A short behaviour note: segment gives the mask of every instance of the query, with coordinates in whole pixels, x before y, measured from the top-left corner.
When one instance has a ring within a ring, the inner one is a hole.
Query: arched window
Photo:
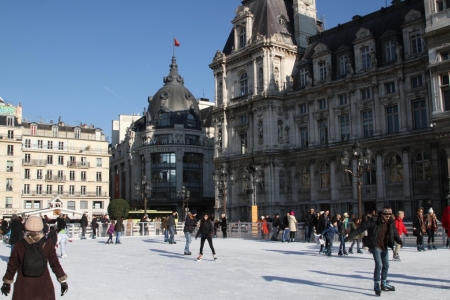
[[[240,90],[241,96],[243,95],[247,95],[248,93],[248,78],[247,73],[242,73],[240,77]]]
[[[322,164],[320,167],[319,171],[320,175],[320,187],[323,188],[329,188],[330,186],[330,169],[328,164]]]
[[[403,181],[403,167],[402,162],[400,156],[396,155],[392,155],[389,160],[388,162],[389,182],[390,183],[398,183]]]
[[[429,154],[426,152],[420,151],[415,157],[415,180],[417,181],[421,181],[430,180],[431,178],[431,163]]]
[[[310,170],[306,166],[302,166],[300,170],[301,182],[301,189],[310,189]]]
[[[239,47],[240,49],[245,47],[246,43],[246,29],[245,27],[241,27],[239,34]]]
[[[187,126],[190,127],[195,127],[196,125],[196,117],[192,114],[190,112],[187,116]]]

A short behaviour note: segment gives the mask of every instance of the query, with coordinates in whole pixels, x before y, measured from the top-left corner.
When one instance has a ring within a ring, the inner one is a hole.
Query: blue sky
[[[175,49],[179,71],[185,80],[185,85],[196,98],[204,97],[213,100],[214,83],[212,70],[208,66],[217,50],[222,50],[231,29],[235,11],[241,0],[131,0],[81,0],[77,1],[49,0],[33,0],[11,1],[0,1],[0,95],[6,102],[16,105],[19,101],[23,107],[23,116],[30,121],[57,122],[59,115],[66,124],[75,125],[81,123],[92,124],[104,130],[106,136],[111,136],[111,121],[121,114],[141,113],[148,106],[147,97],[154,95],[163,84],[162,78],[168,75],[172,54],[173,37],[177,38],[182,46]],[[347,22],[356,14],[365,15],[385,6],[386,0],[317,0],[318,17],[324,16],[328,28]]]

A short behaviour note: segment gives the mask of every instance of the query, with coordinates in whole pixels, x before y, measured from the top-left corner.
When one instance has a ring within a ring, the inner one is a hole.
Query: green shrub
[[[123,199],[115,199],[111,200],[108,206],[107,210],[110,218],[116,220],[122,216],[123,216],[125,220],[128,216],[128,213],[130,209],[129,205],[127,201]]]

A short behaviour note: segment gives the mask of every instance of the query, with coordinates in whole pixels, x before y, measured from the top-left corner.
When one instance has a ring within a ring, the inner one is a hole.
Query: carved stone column
[[[373,93],[374,99],[374,106],[375,112],[374,110],[375,120],[375,130],[374,135],[378,137],[381,133],[381,114],[382,116],[381,108],[381,104],[379,98],[379,84],[377,83],[373,83],[372,86]]]
[[[336,156],[331,156],[330,159],[330,193],[331,201],[334,201],[332,202],[339,200],[338,193],[338,186],[336,176]]]
[[[399,89],[400,101],[400,105],[399,109],[401,114],[400,116],[401,120],[400,125],[400,131],[405,131],[409,128],[406,127],[408,126],[407,119],[407,101],[405,93],[405,89],[404,76],[400,74],[397,81]]]
[[[335,98],[334,94],[330,94],[329,96],[328,94],[328,98],[329,118],[329,132],[330,138],[329,143],[334,143],[336,140],[336,131],[334,127],[335,121],[335,115],[334,110],[335,102]]]
[[[383,169],[383,159],[382,155],[383,153],[381,150],[376,152],[376,168],[377,166],[376,173],[376,178],[377,198],[377,202],[381,201],[385,202],[385,183]]]
[[[315,159],[311,159],[310,162],[310,190],[311,196],[310,194],[311,200],[311,202],[317,204],[318,199],[317,184],[317,179],[315,175]]]

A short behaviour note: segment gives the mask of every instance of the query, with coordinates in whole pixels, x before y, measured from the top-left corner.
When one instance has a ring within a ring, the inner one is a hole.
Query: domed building
[[[199,212],[213,212],[214,200],[214,187],[211,175],[213,171],[213,129],[210,125],[212,107],[207,104],[203,98],[199,102],[184,85],[184,79],[179,74],[175,56],[173,55],[169,75],[163,78],[164,85],[152,97],[148,97],[148,108],[143,112],[142,117],[132,122],[128,127],[124,138],[117,144],[111,146],[111,161],[110,165],[113,199],[122,198],[130,202],[131,210],[145,210],[152,217],[151,212],[159,212],[176,210],[181,218],[186,212],[195,208]]]

